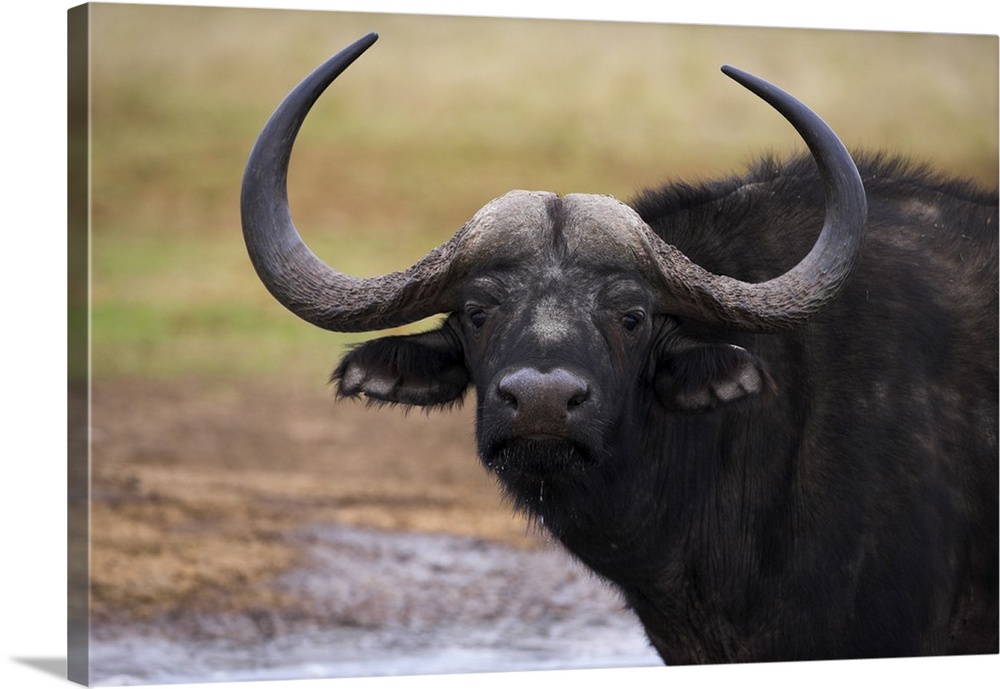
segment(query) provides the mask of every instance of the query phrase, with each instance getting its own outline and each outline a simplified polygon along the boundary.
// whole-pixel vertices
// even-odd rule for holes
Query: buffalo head
[[[291,222],[286,193],[286,175],[293,140],[309,109],[326,87],[376,40],[371,34],[331,58],[291,92],[264,127],[247,165],[242,194],[243,229],[249,253],[260,278],[275,297],[298,316],[322,328],[337,331],[377,330],[410,323],[435,314],[448,314],[440,329],[413,335],[382,338],[363,344],[346,355],[334,373],[341,395],[408,405],[447,405],[461,399],[470,386],[476,389],[478,446],[481,457],[516,497],[594,471],[609,471],[608,462],[637,437],[633,421],[644,404],[682,412],[705,410],[766,392],[769,382],[764,366],[740,346],[691,337],[677,325],[682,320],[743,331],[763,332],[787,329],[805,321],[836,297],[857,263],[866,223],[865,193],[853,161],[833,132],[809,109],[769,83],[727,66],[725,73],[772,105],[797,129],[811,151],[825,181],[826,217],[816,245],[793,269],[767,282],[751,284],[707,271],[658,237],[631,208],[611,197],[512,191],[488,203],[450,239],[405,271],[369,278],[347,277],[310,253]]]

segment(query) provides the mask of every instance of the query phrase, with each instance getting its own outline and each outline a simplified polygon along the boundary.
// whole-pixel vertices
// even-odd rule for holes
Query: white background
[[[66,138],[66,11],[74,4],[47,0],[23,0],[5,5],[2,23],[2,127],[0,137],[0,190],[4,220],[0,225],[0,287],[2,291],[0,444],[3,563],[0,597],[0,686],[18,689],[65,686],[66,681],[37,666],[52,667],[54,659],[65,658],[66,408],[65,404]],[[952,0],[930,4],[840,0],[823,9],[810,2],[685,0],[680,7],[643,0],[559,3],[548,0],[461,2],[403,1],[196,2],[164,3],[160,4],[194,4],[253,7],[559,18],[998,34],[996,0]],[[628,686],[711,686],[727,684],[789,686],[805,683],[818,687],[871,686],[998,686],[998,657],[975,658],[683,668],[521,674],[411,679],[319,680],[185,685],[217,689],[445,687],[551,686],[552,681],[618,683]]]

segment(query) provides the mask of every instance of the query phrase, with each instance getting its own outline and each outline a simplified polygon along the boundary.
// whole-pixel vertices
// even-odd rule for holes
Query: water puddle
[[[91,643],[92,683],[103,687],[150,683],[265,680],[647,666],[661,664],[634,616],[625,610],[618,595],[557,547],[527,551],[474,539],[440,535],[390,533],[333,526],[315,526],[296,535],[310,551],[313,565],[285,576],[278,585],[315,603],[306,620],[257,619],[254,634],[199,634],[194,637],[132,629],[105,631]]]

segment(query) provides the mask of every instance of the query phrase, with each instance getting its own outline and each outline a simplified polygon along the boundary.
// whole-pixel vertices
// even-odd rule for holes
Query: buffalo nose
[[[583,405],[590,396],[590,390],[586,381],[565,369],[557,368],[545,373],[531,368],[521,368],[503,375],[497,386],[497,394],[511,421],[513,434],[517,436],[552,436],[563,437],[567,435],[575,411]]]

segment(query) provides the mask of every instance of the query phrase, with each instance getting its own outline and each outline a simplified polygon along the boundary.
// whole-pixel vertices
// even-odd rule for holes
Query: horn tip
[[[358,49],[362,52],[371,47],[379,38],[379,34],[375,31],[371,31],[355,41],[351,47]]]
[[[753,78],[753,75],[746,71],[737,67],[728,64],[724,64],[720,68],[723,74],[738,82],[742,83],[749,78]]]

